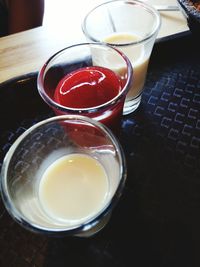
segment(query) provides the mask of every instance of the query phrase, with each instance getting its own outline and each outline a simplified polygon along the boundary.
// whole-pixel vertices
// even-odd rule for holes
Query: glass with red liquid
[[[38,77],[38,91],[43,99],[54,111],[56,115],[75,114],[86,116],[99,121],[113,130],[115,130],[119,127],[123,111],[124,101],[132,83],[132,67],[130,61],[123,53],[108,45],[101,43],[81,43],[67,47],[53,55],[43,66],[40,71]]]

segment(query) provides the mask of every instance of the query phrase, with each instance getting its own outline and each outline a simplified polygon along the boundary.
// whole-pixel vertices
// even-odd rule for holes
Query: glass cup
[[[22,226],[34,232],[56,236],[73,235],[86,237],[93,235],[102,229],[109,219],[112,211],[119,200],[123,190],[126,177],[126,163],[122,148],[110,130],[102,124],[94,120],[84,116],[72,115],[63,115],[53,117],[42,121],[29,128],[16,140],[7,153],[4,159],[1,172],[1,193],[4,204],[11,216]]]
[[[76,114],[90,117],[104,124],[112,129],[116,129],[119,128],[119,124],[122,116],[125,98],[132,83],[132,67],[128,58],[121,52],[111,46],[100,43],[81,43],[66,48],[58,52],[49,59],[44,65],[40,71],[38,77],[38,89],[40,94],[43,99],[54,111],[56,115],[71,114]],[[110,99],[98,105],[94,105],[87,107],[88,103],[83,107],[76,107],[70,105],[87,96],[87,92],[83,95],[78,92],[75,101],[72,101],[73,103],[62,104],[55,99],[55,91],[60,82],[67,77],[84,68],[89,68],[92,67],[108,68],[120,79],[121,89]],[[108,64],[113,58],[117,65],[122,66],[123,70],[119,75],[115,66]],[[106,88],[107,92],[109,93],[109,88]],[[92,98],[97,98],[100,96],[96,96]],[[87,83],[91,83],[88,79]]]
[[[141,101],[141,95],[144,87],[148,66],[150,56],[160,27],[161,21],[159,13],[151,6],[145,3],[135,0],[125,1],[127,0],[116,0],[112,1],[106,2],[91,10],[85,17],[82,24],[82,30],[88,40],[95,42],[101,42],[112,45],[114,47],[122,51],[130,60],[133,66],[134,78],[133,85],[127,95],[124,107],[123,114],[128,114],[137,109]],[[110,66],[116,65],[114,61],[110,62]],[[121,72],[121,67],[118,66],[119,72]]]

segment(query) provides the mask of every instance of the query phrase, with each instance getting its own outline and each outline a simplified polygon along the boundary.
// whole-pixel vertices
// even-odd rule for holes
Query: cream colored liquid
[[[109,187],[107,175],[103,167],[96,159],[84,154],[72,154],[63,157],[57,160],[47,168],[41,179],[39,186],[39,198],[44,211],[49,216],[57,221],[70,221],[75,223],[83,221],[98,212],[103,206],[107,197]]]
[[[133,86],[129,91],[128,95],[127,96],[127,100],[131,99],[139,94],[143,88],[145,81],[148,66],[149,58],[150,57],[145,56],[144,46],[141,44],[137,44],[139,45],[133,45],[121,47],[118,48],[128,57],[132,64],[133,68]],[[125,33],[115,33],[111,35],[106,37],[103,41],[108,43],[111,44],[123,44],[128,43],[135,42],[139,40],[139,36]],[[118,66],[118,74],[123,73],[124,70]],[[114,63],[115,62],[110,63],[113,65]]]

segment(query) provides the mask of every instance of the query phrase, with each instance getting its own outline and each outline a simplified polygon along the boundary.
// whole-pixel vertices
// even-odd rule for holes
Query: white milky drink
[[[132,99],[138,95],[139,95],[142,90],[144,85],[147,72],[148,64],[149,60],[149,56],[146,56],[145,53],[144,45],[143,44],[140,44],[136,45],[129,45],[121,47],[118,48],[128,57],[132,64],[133,70],[133,86],[129,91],[127,96],[127,100]],[[103,41],[110,44],[123,44],[128,43],[135,42],[142,38],[137,35],[135,35],[127,33],[114,33],[114,34],[107,36]],[[118,65],[119,66],[116,65],[117,70],[116,70],[119,74],[123,72],[123,69]],[[112,67],[112,69],[115,63],[113,58],[111,63]]]
[[[72,224],[77,222],[79,223],[91,217],[102,209],[106,201],[109,188],[108,178],[104,168],[99,161],[92,157],[84,154],[71,154],[62,157],[49,166],[43,174],[39,184],[39,198],[42,208],[49,217],[58,222],[62,222],[65,221]]]

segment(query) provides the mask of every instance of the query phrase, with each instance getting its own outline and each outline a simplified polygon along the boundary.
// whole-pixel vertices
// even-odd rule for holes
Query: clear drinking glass
[[[101,42],[112,45],[114,47],[122,51],[130,60],[132,64],[134,76],[133,79],[133,84],[127,95],[123,113],[128,114],[137,109],[141,101],[141,97],[144,86],[147,73],[148,65],[153,46],[160,27],[161,21],[160,14],[151,6],[145,3],[135,0],[114,0],[101,4],[93,9],[86,15],[82,24],[82,28],[87,40],[95,42]],[[115,61],[111,61],[110,66],[116,65]],[[117,66],[119,73],[121,70],[121,66]]]
[[[84,236],[90,236],[96,233],[102,229],[108,220],[123,191],[126,175],[126,163],[122,148],[110,130],[102,124],[92,119],[83,116],[71,115],[54,116],[36,124],[27,130],[16,140],[7,153],[3,162],[1,173],[1,193],[4,204],[11,216],[22,226],[32,231],[57,236],[69,235]],[[59,177],[60,169],[57,167],[52,180],[44,180],[45,175],[52,165],[65,157],[69,158],[68,163],[71,168],[71,174],[63,178],[71,179],[59,189],[59,184],[63,182]],[[96,177],[96,165],[89,165],[85,170],[84,164],[75,161],[76,165],[70,165],[73,161],[74,156],[94,160],[97,165],[100,164],[105,175],[101,178]],[[43,192],[47,192],[53,202],[64,207],[68,207],[64,218],[56,213],[52,212],[51,202],[44,202],[44,196]],[[100,187],[97,178],[102,179],[106,178],[104,187]],[[103,198],[96,202],[96,195],[98,195],[102,188]],[[88,206],[87,216],[82,214]],[[53,186],[47,181],[53,181],[57,183]],[[68,200],[62,199],[63,191]],[[89,177],[91,171],[90,166],[94,175]],[[46,187],[40,187],[45,185],[45,181],[47,182]],[[53,190],[58,187],[57,193]],[[54,207],[57,213],[57,207]],[[96,184],[92,182],[96,180]],[[41,191],[45,188],[46,191]]]
[[[58,52],[49,59],[44,65],[38,75],[38,89],[40,94],[43,99],[54,111],[57,115],[70,114],[76,114],[90,117],[104,124],[112,129],[116,129],[119,128],[119,124],[122,116],[125,98],[132,84],[132,67],[128,58],[121,52],[111,46],[100,43],[81,43],[66,48]],[[60,81],[69,74],[86,67],[101,67],[108,68],[119,76],[119,74],[116,70],[116,66],[110,66],[110,61],[115,60],[116,64],[121,66],[123,71],[120,74],[120,78],[122,82],[122,87],[115,97],[114,97],[108,101],[96,106],[80,108],[75,108],[70,106],[62,105],[55,100],[54,95],[56,88]],[[78,95],[77,100],[83,97]]]

